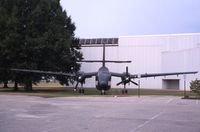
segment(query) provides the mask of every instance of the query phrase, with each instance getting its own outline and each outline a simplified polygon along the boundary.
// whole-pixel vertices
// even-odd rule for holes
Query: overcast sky
[[[60,0],[63,7],[71,17],[77,28],[75,33],[77,37],[83,38],[106,37],[113,37],[126,36],[141,35],[164,34],[181,33],[185,33],[200,32],[200,0]]]

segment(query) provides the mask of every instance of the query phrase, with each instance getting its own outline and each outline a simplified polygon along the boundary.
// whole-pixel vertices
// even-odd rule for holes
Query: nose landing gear
[[[105,93],[106,95],[105,90],[101,90],[101,95],[105,95]]]

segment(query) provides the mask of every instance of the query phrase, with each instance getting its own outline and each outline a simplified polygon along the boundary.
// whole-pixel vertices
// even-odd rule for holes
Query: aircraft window
[[[86,39],[85,45],[86,44],[90,44],[90,39]]]

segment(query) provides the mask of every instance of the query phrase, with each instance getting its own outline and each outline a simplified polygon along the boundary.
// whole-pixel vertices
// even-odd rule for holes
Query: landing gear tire
[[[123,89],[122,92],[122,94],[128,94],[128,90],[127,89]]]
[[[125,93],[126,94],[128,94],[128,90],[126,88]]]
[[[82,94],[86,93],[85,92],[84,88],[83,90],[82,88]]]
[[[124,94],[124,88],[122,91],[122,94]]]
[[[80,89],[78,91],[81,95],[81,89]]]
[[[79,89],[79,93],[82,94],[86,93],[85,92],[85,90],[83,89]]]

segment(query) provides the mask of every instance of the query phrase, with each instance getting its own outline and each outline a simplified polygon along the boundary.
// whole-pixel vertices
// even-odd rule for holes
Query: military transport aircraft
[[[121,78],[121,82],[120,82],[115,85],[120,85],[120,84],[124,85],[124,87],[122,91],[122,94],[127,94],[128,92],[126,88],[126,84],[131,82],[132,83],[136,85],[138,85],[137,83],[133,81],[134,79],[139,78],[155,77],[160,76],[178,75],[185,74],[196,74],[197,72],[198,71],[186,72],[182,72],[164,73],[160,73],[146,74],[148,73],[137,75],[139,74],[130,74],[128,71],[128,67],[126,67],[126,72],[122,73],[120,73],[110,72],[108,68],[104,65],[107,63],[129,63],[132,61],[116,61],[106,60],[105,57],[105,44],[103,44],[103,59],[101,60],[84,60],[80,62],[86,62],[91,63],[98,62],[102,63],[102,65],[97,72],[90,72],[86,73],[84,72],[80,72],[72,74],[68,73],[58,72],[45,71],[26,69],[11,69],[12,71],[21,72],[33,73],[44,74],[57,76],[55,75],[71,77],[76,77],[77,84],[76,85],[74,89],[76,91],[80,82],[81,86],[79,89],[79,93],[84,93],[84,91],[83,84],[84,84],[86,79],[95,76],[96,84],[96,88],[101,91],[101,95],[104,95],[106,90],[109,90],[111,87],[111,78],[112,76]]]

